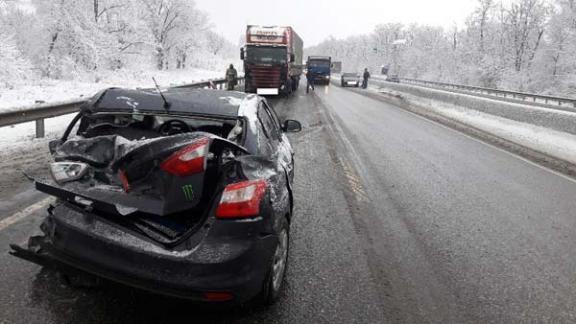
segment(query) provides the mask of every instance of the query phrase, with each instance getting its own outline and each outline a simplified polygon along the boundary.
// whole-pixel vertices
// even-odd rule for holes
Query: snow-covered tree
[[[10,87],[14,83],[23,80],[33,78],[34,74],[32,66],[26,59],[22,58],[22,54],[17,47],[16,42],[13,37],[13,36],[7,33],[3,27],[0,31],[0,82],[2,82],[4,87]]]
[[[496,0],[478,0],[477,8],[468,18],[463,29],[454,27],[447,30],[437,27],[417,25],[383,24],[376,27],[373,33],[340,39],[329,38],[316,46],[306,49],[307,53],[317,55],[331,55],[335,61],[343,61],[344,70],[359,71],[366,65],[373,71],[379,71],[381,65],[397,66],[389,71],[400,76],[507,89],[565,95],[576,95],[576,0],[513,0],[504,2]],[[404,41],[394,45],[395,40]]]
[[[11,35],[10,45],[3,43],[3,47],[18,51],[23,55],[23,60],[29,64],[44,77],[53,78],[78,78],[87,77],[98,79],[100,72],[108,71],[180,68],[213,66],[218,58],[227,60],[231,53],[237,54],[236,48],[223,38],[209,30],[209,20],[207,15],[196,8],[194,0],[0,0],[0,26],[3,33]]]

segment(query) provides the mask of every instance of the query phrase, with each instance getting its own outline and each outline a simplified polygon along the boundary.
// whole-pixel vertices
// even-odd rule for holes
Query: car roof
[[[169,113],[180,114],[210,115],[235,118],[239,116],[239,107],[247,101],[255,99],[256,95],[246,94],[241,92],[227,91],[208,89],[178,89],[174,88],[162,92],[166,99],[170,104]],[[141,90],[118,88],[110,88],[96,95],[84,108],[93,112],[117,112],[121,111],[134,112],[165,112],[164,106],[164,102],[157,90]]]

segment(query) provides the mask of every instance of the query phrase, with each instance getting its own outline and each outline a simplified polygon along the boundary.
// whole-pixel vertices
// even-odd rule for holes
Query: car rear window
[[[165,115],[143,114],[101,114],[87,115],[82,118],[77,134],[88,138],[97,136],[114,135],[119,135],[131,140],[138,139],[154,138],[163,136],[159,131],[162,125],[171,120],[178,120],[188,125],[190,132],[199,131],[211,133],[220,137],[227,138],[238,121],[234,119],[224,119],[193,117],[188,117]]]

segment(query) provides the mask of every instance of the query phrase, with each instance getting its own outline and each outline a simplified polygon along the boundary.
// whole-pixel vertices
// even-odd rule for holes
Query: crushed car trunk
[[[53,179],[36,180],[36,189],[61,199],[85,212],[108,220],[165,244],[173,242],[200,223],[217,189],[216,184],[224,169],[226,163],[234,160],[235,156],[247,152],[244,148],[230,141],[207,132],[192,132],[156,138],[130,141],[119,135],[98,136],[90,138],[71,139],[53,147],[53,155],[56,162],[51,165]]]

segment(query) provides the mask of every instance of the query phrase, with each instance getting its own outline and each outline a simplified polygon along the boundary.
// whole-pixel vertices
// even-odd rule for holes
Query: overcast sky
[[[356,34],[370,33],[378,23],[395,22],[429,24],[449,27],[455,23],[462,25],[467,17],[474,9],[478,1],[474,0],[354,0],[348,1],[332,0],[196,0],[199,9],[206,11],[210,16],[215,28],[236,45],[244,33],[246,24],[279,25],[289,25],[294,27],[304,40],[306,46],[315,45],[331,35],[338,38]]]

